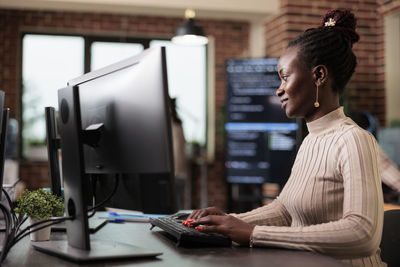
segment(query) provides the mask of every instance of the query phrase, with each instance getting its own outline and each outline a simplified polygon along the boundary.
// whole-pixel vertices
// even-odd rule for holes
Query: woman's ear
[[[312,71],[313,73],[313,77],[316,85],[320,86],[326,82],[328,77],[328,70],[326,66],[324,65],[317,65],[319,66],[315,66]]]

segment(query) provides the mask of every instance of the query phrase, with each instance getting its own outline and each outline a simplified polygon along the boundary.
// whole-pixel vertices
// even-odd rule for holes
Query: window
[[[23,89],[22,100],[22,156],[31,159],[47,160],[47,156],[45,148],[45,128],[44,107],[52,106],[58,109],[57,90],[66,86],[67,81],[91,70],[95,70],[139,53],[150,46],[167,46],[167,61],[170,96],[177,99],[178,113],[183,122],[183,126],[187,142],[195,142],[205,146],[206,140],[206,47],[189,47],[177,46],[166,40],[137,39],[133,38],[121,41],[113,37],[69,36],[34,34],[24,34],[22,44],[22,84]],[[33,148],[41,144],[40,154],[32,154]]]
[[[177,104],[177,111],[183,122],[183,127],[185,135],[185,139],[189,142],[196,142],[201,145],[205,145],[206,139],[206,88],[206,48],[203,46],[182,46],[176,45],[169,41],[154,40],[150,42],[150,47],[155,46],[166,46],[167,56],[167,64],[169,93],[171,98],[176,98]]]
[[[144,46],[142,44],[128,43],[104,42],[93,42],[91,46],[91,62],[90,69],[95,70],[108,65],[119,61],[131,56],[138,54],[144,50]]]
[[[84,55],[84,39],[81,37],[63,36],[35,35],[28,34],[23,37],[22,45],[23,49],[22,68],[22,105],[23,109],[22,116],[22,138],[23,156],[29,157],[35,159],[39,159],[46,156],[46,151],[41,149],[38,154],[35,153],[37,145],[44,145],[46,133],[45,130],[44,107],[49,106],[57,107],[57,90],[65,86],[67,81],[84,73],[83,63]]]

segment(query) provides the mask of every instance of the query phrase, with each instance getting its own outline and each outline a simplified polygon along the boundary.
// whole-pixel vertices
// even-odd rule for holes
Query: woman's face
[[[306,69],[305,65],[300,61],[297,55],[298,47],[292,47],[287,49],[280,59],[278,65],[278,70],[281,81],[281,85],[276,92],[276,94],[280,99],[283,108],[289,118],[301,117],[308,118],[312,117],[317,110],[314,106],[316,95],[316,87],[313,75],[312,70]]]

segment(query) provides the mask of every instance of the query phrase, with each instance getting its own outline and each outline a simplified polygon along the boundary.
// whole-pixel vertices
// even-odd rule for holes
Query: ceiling
[[[49,10],[105,12],[109,12],[125,14],[159,15],[164,16],[172,16],[177,17],[184,16],[184,10],[189,7],[195,9],[197,18],[227,19],[232,20],[261,21],[273,14],[277,14],[279,10],[279,0],[246,0],[245,2],[242,0],[0,0],[0,8],[33,9]]]

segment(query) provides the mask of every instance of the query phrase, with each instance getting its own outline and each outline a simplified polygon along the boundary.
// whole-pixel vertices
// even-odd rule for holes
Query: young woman
[[[345,116],[339,104],[339,96],[355,70],[356,59],[351,46],[360,38],[355,31],[356,21],[353,14],[346,10],[332,10],[325,15],[320,27],[309,29],[289,43],[285,52],[279,60],[278,69],[282,84],[276,92],[288,117],[301,117],[306,120],[309,133],[304,140],[299,150],[289,179],[279,196],[270,204],[243,214],[227,214],[214,207],[194,211],[190,216],[199,231],[221,233],[230,237],[234,241],[242,245],[259,246],[271,246],[312,251],[332,256],[355,266],[386,266],[381,260],[379,246],[381,238],[383,222],[383,202],[379,167],[377,143],[372,135],[359,127],[350,119]]]

